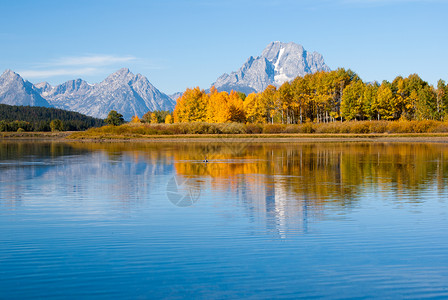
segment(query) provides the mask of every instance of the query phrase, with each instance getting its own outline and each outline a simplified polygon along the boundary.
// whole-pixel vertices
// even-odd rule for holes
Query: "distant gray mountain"
[[[309,53],[300,45],[292,43],[271,42],[263,51],[261,55],[255,58],[251,56],[243,65],[239,70],[230,74],[224,74],[218,78],[216,82],[212,84],[220,91],[227,91],[234,90],[243,92],[247,94],[253,92],[261,92],[269,85],[279,86],[285,82],[290,81],[298,76],[302,76],[320,71],[330,71],[330,69],[325,63],[322,55],[316,52]]]
[[[35,86],[40,92],[42,96],[46,98],[53,105],[58,108],[75,111],[92,116],[99,117],[90,113],[89,113],[88,109],[83,109],[85,98],[93,91],[93,86],[89,84],[85,81],[81,79],[77,79],[75,80],[71,80],[57,86],[53,87],[46,82],[37,84]]]
[[[168,96],[176,103],[178,98],[182,97],[183,93],[184,92],[177,92]]]
[[[48,82],[42,82],[40,83],[34,84],[34,88],[37,92],[43,96],[45,96],[45,92],[46,93],[50,92],[53,88]]]
[[[110,110],[115,110],[122,114],[126,120],[131,120],[132,117],[136,115],[140,117],[148,111],[161,110],[173,110],[176,102],[168,96],[157,89],[149,82],[147,78],[140,74],[135,75],[126,68],[123,68],[107,77],[104,81],[98,84],[92,85],[81,79],[71,80],[54,87],[46,82],[44,82],[33,85],[29,82],[24,80],[17,74],[8,69],[0,78],[0,103],[15,105],[44,106],[52,106],[63,109],[79,112],[91,116],[99,118],[106,118]]]
[[[66,82],[46,92],[46,97],[54,106],[79,112],[88,115],[100,118],[106,118],[110,110],[115,110],[123,115],[126,120],[130,120],[135,115],[142,117],[147,111],[162,110],[174,110],[175,103],[171,98],[157,89],[149,82],[147,78],[140,74],[135,75],[126,68],[122,68],[109,76],[99,84],[91,85],[81,79],[73,80]]]
[[[51,107],[47,100],[46,100],[39,94],[31,83],[27,81],[22,79],[19,75],[10,70],[6,70],[0,77],[0,103],[3,104],[15,105],[28,106],[34,106]]]

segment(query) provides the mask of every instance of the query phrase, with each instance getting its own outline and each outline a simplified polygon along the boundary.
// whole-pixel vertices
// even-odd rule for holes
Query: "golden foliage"
[[[158,122],[158,121],[157,117],[155,113],[151,113],[150,123],[153,124],[157,124]]]
[[[168,114],[165,119],[165,124],[171,124],[173,123],[173,119],[171,115],[169,114]]]
[[[133,116],[131,122],[132,123],[141,123],[141,122],[140,118],[136,115],[137,116]]]
[[[269,86],[263,91],[259,93],[253,93],[247,96],[241,93],[231,92],[219,92],[213,86],[208,94],[198,88],[189,89],[178,99],[174,114],[174,122],[207,122],[211,123],[244,122],[256,124],[301,124],[307,121],[318,123],[326,123],[349,120],[396,120],[400,119],[413,120],[442,120],[448,118],[448,88],[444,81],[439,81],[437,89],[431,86],[414,73],[406,78],[398,77],[391,83],[385,81],[380,85],[376,83],[365,83],[351,70],[339,69],[331,72],[322,71],[296,78],[291,82],[286,82],[279,87]]]
[[[206,113],[208,101],[208,96],[205,91],[197,87],[193,89],[187,89],[183,94],[177,101],[177,103],[173,113],[174,115],[174,123],[193,122],[202,122],[206,121]]]

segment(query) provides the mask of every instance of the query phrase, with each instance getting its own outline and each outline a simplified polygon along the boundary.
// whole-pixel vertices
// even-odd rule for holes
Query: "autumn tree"
[[[306,75],[305,77],[298,77],[292,82],[291,87],[292,92],[293,96],[293,102],[298,114],[298,118],[297,123],[302,123],[306,120],[308,113],[309,104],[311,100],[311,89],[308,78],[311,77]]]
[[[156,114],[155,113],[151,113],[150,122],[150,124],[155,124],[159,123],[159,121]]]
[[[333,100],[332,85],[330,74],[326,72],[316,72],[312,78],[312,89],[314,92],[312,96],[312,103],[314,107],[314,119],[318,122],[324,122],[328,119],[329,111],[331,108],[331,100]],[[345,87],[342,84],[341,87]]]
[[[269,85],[260,95],[260,99],[261,103],[264,107],[266,112],[266,122],[269,123],[274,123],[275,107],[275,97],[276,87],[272,85]]]
[[[376,110],[378,115],[378,119],[390,120],[394,118],[395,112],[395,98],[393,95],[389,82],[384,81],[378,89],[376,101],[375,100],[373,105]]]
[[[372,120],[376,118],[380,119],[379,118],[377,102],[376,100],[379,86],[377,82],[365,85],[364,90],[362,103],[364,108],[363,110],[367,119]]]
[[[274,99],[274,101],[276,108],[276,114],[279,121],[283,124],[289,124],[296,123],[297,115],[296,111],[297,107],[294,103],[294,97],[292,88],[290,83],[288,81],[283,84],[280,87],[276,92]]]
[[[248,123],[266,123],[267,118],[267,114],[266,107],[261,101],[261,97],[260,94],[256,93],[250,93],[246,98],[244,102],[244,109]]]
[[[208,96],[208,100],[206,114],[206,121],[212,123],[223,123],[229,121],[230,117],[230,113],[228,107],[228,100],[229,96],[227,92],[218,92],[214,86],[210,89],[210,95]]]
[[[233,91],[229,94],[228,108],[229,106],[230,117],[229,121],[232,122],[237,122],[244,123],[246,119],[244,109],[243,99],[241,99],[240,94],[240,93]]]
[[[431,119],[433,120],[438,118],[437,105],[437,97],[436,93],[432,87],[428,85],[426,85],[418,91],[418,98],[416,110],[416,115],[417,119],[422,120],[427,119]]]
[[[327,76],[331,79],[325,84],[329,85],[329,91],[331,95],[330,104],[329,102],[330,110],[330,115],[335,116],[334,118],[338,118],[341,114],[340,110],[342,101],[343,92],[346,86],[347,86],[352,82],[361,80],[357,74],[350,69],[346,70],[344,68],[340,68],[334,71],[327,73]],[[341,119],[342,122],[342,116]]]
[[[170,114],[166,116],[165,120],[165,124],[171,124],[173,123],[173,119],[171,115],[172,114]]]
[[[208,102],[208,97],[204,90],[202,90],[198,87],[192,89],[187,89],[183,94],[178,100],[175,109],[173,113],[174,117],[174,122],[198,122],[205,121],[206,119],[207,106]]]
[[[132,117],[131,122],[132,123],[136,124],[141,123],[141,122],[140,118],[136,115]]]
[[[441,119],[446,120],[448,116],[448,87],[442,79],[440,79],[437,83],[437,105],[440,111],[440,115]]]
[[[344,89],[342,98],[341,103],[341,114],[344,119],[349,120],[355,119],[360,119],[360,120],[364,118],[366,114],[364,110],[365,106],[363,102],[364,100],[364,92],[365,86],[362,81],[355,81],[350,84]]]
[[[238,122],[244,122],[245,120],[243,101],[240,97],[240,93],[233,91],[229,94],[226,92],[219,92],[213,87],[212,87],[208,96],[208,100],[206,116],[206,121],[213,123]]]

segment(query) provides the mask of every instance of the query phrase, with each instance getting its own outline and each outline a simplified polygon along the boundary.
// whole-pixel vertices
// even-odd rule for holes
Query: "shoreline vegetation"
[[[252,138],[275,137],[340,137],[363,136],[367,137],[378,136],[397,135],[404,134],[414,136],[426,134],[448,135],[448,122],[427,120],[423,121],[354,121],[323,123],[285,124],[253,124],[231,123],[212,123],[200,122],[165,124],[129,123],[117,126],[110,125],[70,134],[67,138],[72,139],[135,139],[161,137],[224,137],[228,136],[235,137]]]
[[[100,142],[120,142],[124,141],[133,142],[154,142],[158,141],[169,142],[215,141],[220,140],[232,142],[269,142],[332,141],[372,141],[441,142],[448,142],[448,122],[425,120],[427,121],[359,121],[323,123],[310,123],[289,125],[281,124],[253,124],[231,123],[206,123],[202,122],[163,124],[129,123],[117,126],[110,125],[77,132],[58,131],[54,132],[0,132],[0,138],[7,140],[23,139],[69,141]]]

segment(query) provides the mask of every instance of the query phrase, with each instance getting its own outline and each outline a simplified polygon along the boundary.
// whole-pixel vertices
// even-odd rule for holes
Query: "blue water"
[[[448,225],[447,214],[448,146],[397,144],[353,145],[335,144],[311,145],[303,144],[231,146],[200,144],[194,145],[86,144],[0,143],[0,299],[29,298],[236,298],[333,298],[448,298]],[[201,162],[203,152],[208,153],[208,164]]]

